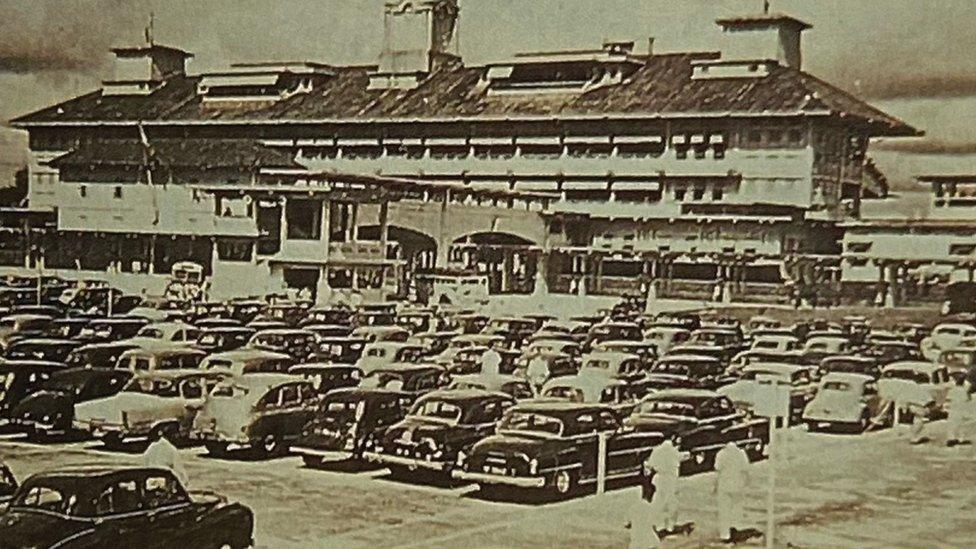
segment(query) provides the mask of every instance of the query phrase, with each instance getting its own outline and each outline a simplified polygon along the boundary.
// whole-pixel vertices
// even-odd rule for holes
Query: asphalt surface
[[[259,548],[306,547],[459,547],[472,548],[521,547],[627,547],[630,533],[623,527],[639,491],[633,487],[618,487],[603,495],[591,495],[558,502],[509,503],[485,500],[475,486],[415,485],[392,480],[385,469],[365,469],[342,463],[325,470],[306,469],[299,457],[289,456],[270,461],[208,458],[200,447],[180,450],[194,490],[213,490],[253,507],[256,515],[256,541]],[[970,445],[948,449],[944,444],[944,421],[926,426],[932,441],[918,446],[909,445],[907,432],[900,429],[857,435],[810,433],[793,428],[777,459],[776,547],[972,547],[976,534],[976,490],[976,448]],[[103,451],[97,442],[33,444],[5,435],[0,438],[0,456],[21,480],[32,473],[62,466],[105,464],[136,464],[142,462],[138,446],[126,453]],[[681,519],[693,524],[693,532],[666,538],[665,547],[721,547],[716,530],[716,510],[712,493],[713,472],[682,478],[679,489]],[[769,460],[752,465],[749,489],[743,498],[747,519],[757,535],[740,546],[762,546]],[[976,424],[969,427],[976,437]]]

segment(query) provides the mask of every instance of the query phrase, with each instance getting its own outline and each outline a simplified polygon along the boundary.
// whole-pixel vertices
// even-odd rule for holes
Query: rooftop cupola
[[[192,54],[176,48],[151,43],[146,45],[131,47],[122,47],[111,49],[115,56],[114,73],[112,78],[103,82],[105,95],[143,95],[151,93],[171,78],[184,76],[186,60],[194,56]]]
[[[725,39],[722,51],[722,61],[768,62],[774,61],[784,66],[801,69],[802,63],[802,53],[801,40],[803,32],[813,26],[791,16],[780,13],[769,13],[767,9],[764,13],[752,15],[719,19],[716,23],[722,27]]]
[[[389,88],[414,88],[426,74],[432,72],[443,60],[458,58],[457,31],[460,10],[457,0],[388,0],[385,5],[384,18],[384,46],[379,63],[378,71],[371,76],[370,87],[374,89]]]

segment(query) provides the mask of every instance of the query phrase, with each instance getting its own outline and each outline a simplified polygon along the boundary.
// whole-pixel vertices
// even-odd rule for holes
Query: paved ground
[[[211,489],[250,505],[257,514],[257,547],[271,548],[296,547],[464,547],[468,548],[535,547],[627,547],[628,535],[623,526],[629,506],[638,497],[636,488],[620,488],[607,494],[556,503],[524,505],[484,501],[473,486],[446,488],[409,486],[386,478],[386,471],[324,471],[304,469],[299,458],[288,457],[269,462],[214,460],[201,455],[201,449],[184,449],[192,489]],[[934,441],[923,446],[909,446],[904,432],[887,431],[856,436],[812,434],[794,429],[778,464],[777,547],[973,547],[976,525],[972,517],[976,507],[976,450],[972,447],[945,448],[941,423],[928,426]],[[0,440],[0,455],[20,478],[55,466],[104,463],[139,463],[139,453],[108,453],[91,442],[62,445],[36,445],[9,439]],[[711,491],[712,473],[681,479],[681,516],[697,525],[693,535],[667,539],[667,547],[718,547]],[[765,525],[764,508],[768,461],[753,465],[752,486],[745,500],[748,519],[761,531]],[[762,546],[758,537],[743,545]]]

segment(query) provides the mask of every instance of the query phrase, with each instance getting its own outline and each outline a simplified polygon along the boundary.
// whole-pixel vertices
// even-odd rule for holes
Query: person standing
[[[539,348],[531,349],[528,359],[528,363],[526,369],[526,377],[536,393],[540,391],[544,383],[548,380],[549,374],[549,366],[548,362]]]
[[[641,490],[638,495],[633,501],[630,510],[629,522],[627,524],[630,534],[629,549],[647,549],[661,547],[661,540],[656,530],[652,506],[655,495],[655,488],[653,484],[653,474],[644,474],[641,479]]]
[[[950,388],[946,396],[947,406],[947,446],[955,446],[966,441],[962,433],[963,424],[969,412],[970,401],[969,388],[966,386],[967,382],[964,377],[957,377],[955,381],[954,385]]]
[[[731,442],[721,449],[716,456],[715,463],[716,476],[713,490],[717,497],[718,509],[718,521],[720,538],[725,542],[732,542],[736,532],[741,530],[744,519],[742,509],[743,493],[748,483],[748,475],[749,459],[744,450]]]
[[[497,376],[501,374],[500,369],[502,361],[502,358],[499,352],[492,347],[489,347],[481,356],[481,374],[488,376]]]
[[[178,480],[186,487],[188,478],[177,449],[168,438],[166,434],[158,432],[147,448],[143,456],[144,463],[146,467],[166,469],[172,471]]]
[[[670,439],[655,447],[645,463],[645,471],[650,471],[654,489],[654,496],[651,509],[655,527],[659,530],[668,533],[673,532],[677,525],[677,488],[681,462],[681,454]]]

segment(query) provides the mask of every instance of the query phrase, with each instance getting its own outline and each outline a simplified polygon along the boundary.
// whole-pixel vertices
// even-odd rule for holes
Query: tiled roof
[[[36,123],[167,121],[346,121],[518,117],[547,117],[562,118],[624,115],[654,117],[682,116],[777,115],[833,115],[851,117],[870,124],[875,135],[916,135],[917,130],[825,82],[791,67],[775,66],[766,77],[692,79],[692,61],[718,58],[714,53],[656,55],[647,59],[625,82],[581,93],[543,93],[491,94],[478,84],[487,69],[448,63],[434,71],[413,90],[368,90],[369,71],[362,67],[346,67],[310,93],[296,95],[274,103],[242,103],[233,107],[205,104],[195,92],[199,77],[177,77],[148,96],[106,96],[95,92],[14,120],[14,125],[25,126]]]
[[[153,156],[157,165],[169,167],[201,167],[205,168],[224,167],[301,168],[286,151],[266,147],[255,141],[235,139],[192,139],[154,139],[150,141]],[[48,163],[53,167],[98,165],[131,166],[143,166],[146,162],[146,150],[141,142],[132,140],[97,140],[82,145],[70,152]]]

